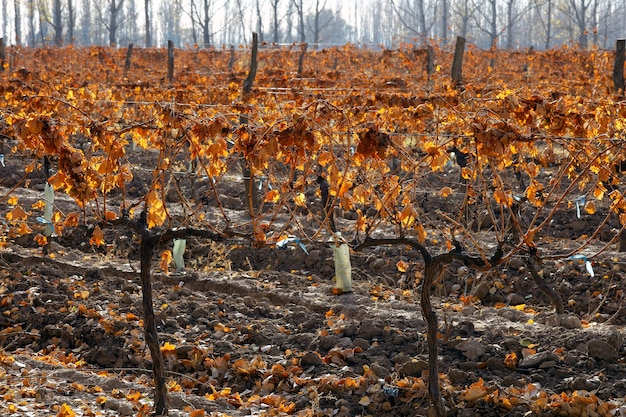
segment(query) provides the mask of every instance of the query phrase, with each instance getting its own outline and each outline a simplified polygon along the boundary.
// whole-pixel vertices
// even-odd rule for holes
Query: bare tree
[[[294,6],[298,21],[297,29],[298,35],[299,33],[300,42],[305,43],[306,41],[305,19],[304,12],[304,7],[303,0],[292,0],[291,4]]]
[[[470,25],[470,21],[474,19],[474,15],[476,8],[471,2],[471,0],[458,0],[454,2],[452,8],[453,20],[455,21],[458,28],[459,35],[464,38],[467,38],[468,36]]]
[[[40,29],[42,40],[42,42],[45,42],[45,25],[43,23],[52,27],[54,31],[54,44],[59,47],[63,45],[63,24],[61,0],[53,0],[52,5],[52,16],[50,16],[47,2],[39,0],[38,8],[40,19]]]
[[[145,46],[148,48],[152,47],[151,21],[151,0],[145,0],[144,4],[145,18]]]
[[[28,17],[29,35],[29,46],[34,47],[36,42],[35,18],[35,11],[36,9],[35,4],[35,0],[28,0],[28,4],[27,8],[28,14],[27,19]]]
[[[280,2],[280,0],[270,0],[270,4],[272,9],[272,27],[273,37],[272,41],[275,43],[279,43],[279,28],[278,9]]]
[[[121,22],[119,20],[120,15],[124,1],[125,0],[109,0],[109,22],[108,26],[109,36],[109,46],[117,46],[117,31]]]
[[[506,0],[505,6],[506,8],[506,16],[507,18],[505,27],[507,35],[506,48],[510,50],[514,45],[514,28],[517,23],[532,9],[532,3],[528,3],[521,8],[519,8],[519,1],[513,0]]]
[[[577,29],[578,41],[581,48],[586,49],[588,48],[588,31],[591,17],[590,14],[590,8],[595,0],[568,0],[565,7],[560,8],[562,12],[572,19]]]
[[[391,4],[399,20],[404,28],[410,33],[418,37],[423,41],[429,37],[429,33],[433,26],[434,22],[434,17],[427,24],[427,19],[426,10],[431,10],[433,5],[424,3],[427,0],[407,0],[401,1],[395,0],[391,0]]]
[[[74,0],[68,0],[68,29],[67,36],[70,43],[74,43],[75,37],[74,33],[76,24],[76,10]]]
[[[326,4],[326,0],[324,0],[322,4],[320,4],[320,0],[315,0],[315,7],[314,12],[311,19],[306,19],[311,21],[309,25],[309,28],[312,33],[313,37],[313,41],[316,49],[320,39],[320,33],[321,29],[329,23],[328,19],[323,23],[320,18],[322,13],[325,9]]]
[[[545,38],[544,39],[544,48],[548,49],[552,46],[553,30],[553,16],[555,4],[554,3],[555,0],[535,0],[535,8],[537,11],[538,20],[543,30]]]
[[[2,36],[3,40],[6,40],[7,36],[8,26],[8,21],[9,17],[7,4],[7,0],[2,0],[2,18],[3,22],[2,29]]]
[[[180,45],[182,37],[181,34],[181,27],[182,5],[180,0],[175,0],[173,1],[161,3],[159,12],[160,24],[158,25],[162,31],[163,39],[171,40],[176,44]]]
[[[92,43],[92,39],[90,29],[92,27],[91,0],[82,0],[82,13],[80,21],[81,31],[81,39],[83,44],[87,45]]]
[[[192,25],[199,27],[202,34],[202,44],[206,47],[211,45],[212,41],[212,36],[211,27],[213,12],[213,4],[212,0],[200,0],[200,6],[198,6],[195,0],[191,0],[191,11]]]
[[[447,44],[448,38],[449,13],[449,5],[448,0],[442,0],[442,19],[441,26],[442,30],[441,33],[442,41]]]
[[[20,45],[22,41],[21,22],[21,4],[20,0],[14,0],[14,14],[15,36],[15,41],[16,45]]]
[[[478,29],[487,35],[489,40],[489,44],[491,48],[495,48],[497,45],[497,41],[499,34],[497,27],[497,21],[498,17],[497,8],[497,0],[484,0],[476,9],[479,15],[482,19],[475,18]]]

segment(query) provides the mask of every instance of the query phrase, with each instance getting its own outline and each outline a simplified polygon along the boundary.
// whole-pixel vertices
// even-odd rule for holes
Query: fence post
[[[459,88],[462,83],[462,73],[463,57],[466,39],[458,35],[457,37],[453,62],[451,73],[453,84],[455,88]]]
[[[613,79],[615,91],[624,90],[625,85],[624,74],[625,52],[626,43],[626,39],[620,39],[616,41],[616,52],[614,64],[613,75],[612,77]]]
[[[167,65],[168,67],[168,79],[170,83],[173,81],[174,71],[174,48],[173,41],[169,40],[167,41],[168,45]]]
[[[133,43],[129,43],[125,61],[125,69],[126,71],[130,70],[131,66],[131,61],[133,48],[134,44]]]
[[[308,45],[307,43],[303,43],[301,52],[299,56],[298,65],[298,71],[297,73],[298,77],[302,77],[304,60],[307,51]]]

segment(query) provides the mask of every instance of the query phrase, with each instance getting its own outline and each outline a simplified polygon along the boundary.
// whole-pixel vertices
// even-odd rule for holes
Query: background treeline
[[[102,0],[1,0],[2,37],[6,44],[34,46],[95,45],[112,45],[163,46],[169,38],[178,47],[195,46],[216,47],[245,44],[250,41],[251,32],[256,31],[263,42],[285,44],[304,42],[320,47],[350,43],[378,47],[390,47],[403,42],[418,43],[433,39],[445,44],[459,35],[482,48],[494,47],[508,49],[526,48],[545,49],[565,44],[587,47],[613,48],[615,39],[626,37],[626,0]]]

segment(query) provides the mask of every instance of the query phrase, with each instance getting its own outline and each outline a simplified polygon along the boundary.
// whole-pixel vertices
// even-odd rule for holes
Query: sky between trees
[[[482,48],[496,47],[506,49],[529,48],[544,49],[566,44],[588,48],[592,46],[612,49],[616,39],[626,37],[626,0],[101,0],[2,0],[2,33],[5,43],[32,46],[55,45],[114,45],[124,47],[130,43],[140,46],[161,46],[172,39],[177,47],[240,45],[250,43],[252,32],[257,32],[262,42],[285,44],[304,42],[322,47],[352,43],[368,46],[389,48],[400,43],[421,43],[431,39],[444,43],[450,42],[459,35]]]

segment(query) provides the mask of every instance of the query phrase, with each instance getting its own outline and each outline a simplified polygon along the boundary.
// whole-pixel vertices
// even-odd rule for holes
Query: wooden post
[[[257,58],[258,56],[258,36],[256,32],[253,32],[253,43],[252,47],[251,56],[250,69],[247,77],[243,85],[243,92],[248,93],[252,91],[252,87],[255,79],[258,66]]]
[[[620,39],[616,41],[616,52],[614,64],[613,75],[613,79],[615,91],[624,90],[625,85],[624,74],[625,53],[626,43],[626,39]]]
[[[258,198],[258,191],[253,173],[251,168],[250,161],[242,158],[242,172],[248,209],[251,218],[254,218],[259,203]],[[255,79],[258,66],[257,58],[258,56],[258,38],[257,33],[253,32],[253,43],[252,47],[250,67],[248,75],[243,85],[242,94],[243,101],[245,102],[249,93],[252,91],[252,87]],[[243,114],[240,117],[240,124],[248,124],[248,118]]]
[[[457,37],[451,75],[454,87],[459,88],[462,84],[462,71],[463,57],[466,39],[458,35]]]
[[[298,65],[298,71],[297,73],[298,77],[301,77],[303,72],[303,68],[304,58],[308,47],[308,43],[303,43],[301,52],[299,56]]]
[[[167,65],[168,67],[168,79],[170,83],[173,82],[174,70],[174,48],[173,41],[169,40],[167,41],[168,45]]]
[[[434,63],[435,59],[434,49],[431,45],[427,45],[426,49],[427,51],[427,73],[429,77],[435,72],[435,67]]]
[[[131,60],[134,43],[129,43],[127,52],[126,56],[125,65],[125,69],[126,71],[130,70],[131,66]]]
[[[234,45],[231,45],[230,48],[230,57],[228,65],[228,69],[232,72],[233,70],[235,59],[235,49]]]
[[[4,72],[4,67],[6,60],[6,48],[4,40],[4,38],[0,38],[0,72]]]

